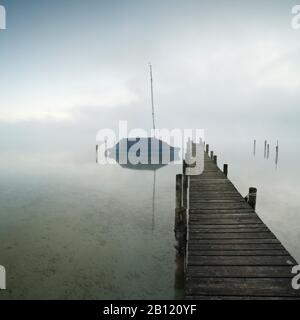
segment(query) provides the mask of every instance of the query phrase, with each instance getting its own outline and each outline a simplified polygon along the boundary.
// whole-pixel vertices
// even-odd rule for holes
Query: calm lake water
[[[154,171],[123,169],[119,165],[105,166],[96,165],[93,152],[84,158],[80,154],[52,153],[43,153],[25,154],[11,153],[2,155],[0,165],[1,224],[0,229],[0,261],[7,271],[7,291],[0,293],[1,298],[29,299],[33,298],[50,299],[101,299],[174,298],[175,249],[174,232],[175,174],[179,167],[171,166],[159,169],[156,173],[155,194],[153,198]]]
[[[153,189],[155,172],[125,169],[117,165],[111,166],[100,166],[95,163],[94,148],[84,151],[46,151],[18,152],[10,150],[1,154],[0,163],[0,264],[6,267],[7,275],[7,290],[0,292],[0,299],[172,299],[180,297],[181,292],[174,289],[175,278],[174,219],[175,195],[175,174],[181,171],[181,166],[167,166],[156,171],[155,194]],[[272,144],[269,160],[263,158],[263,141],[258,141],[256,158],[252,155],[252,141],[246,141],[232,144],[214,144],[220,166],[225,162],[229,164],[229,176],[242,194],[246,196],[249,185],[258,187],[258,197],[257,210],[260,216],[294,256],[300,262],[300,245],[299,182],[300,170],[295,157],[286,146],[280,145],[279,163],[276,170]]]

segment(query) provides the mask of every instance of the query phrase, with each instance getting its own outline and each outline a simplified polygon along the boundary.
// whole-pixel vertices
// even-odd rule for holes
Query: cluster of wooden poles
[[[266,139],[264,142],[264,157],[265,159],[269,159],[270,155],[270,145],[268,141]],[[277,166],[278,162],[279,150],[279,147],[278,140],[275,149],[275,163]],[[256,154],[256,150],[257,142],[258,141],[254,140],[253,145],[253,153],[254,157]]]

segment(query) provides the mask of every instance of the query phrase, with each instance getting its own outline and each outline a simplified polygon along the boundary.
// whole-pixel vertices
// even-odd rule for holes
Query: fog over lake
[[[229,177],[242,194],[246,195],[250,186],[258,187],[257,213],[296,259],[300,261],[299,147],[300,99],[300,30],[291,29],[291,11],[294,1],[254,1],[250,2],[222,1],[216,5],[207,1],[103,1],[56,1],[47,2],[2,0],[9,17],[8,29],[0,31],[0,220],[0,262],[7,270],[7,291],[0,291],[0,299],[61,298],[67,299],[178,298],[182,293],[174,289],[175,265],[174,233],[175,175],[181,171],[181,166],[168,165],[154,172],[128,169],[118,166],[99,166],[95,160],[96,133],[103,128],[117,129],[120,120],[128,121],[129,128],[151,129],[152,123],[148,62],[153,64],[155,113],[158,128],[205,129],[205,139],[217,155],[219,165],[229,163]],[[264,159],[264,139],[270,144],[270,158]],[[275,147],[279,140],[279,162],[275,166]],[[257,141],[256,156],[253,156],[253,139]]]

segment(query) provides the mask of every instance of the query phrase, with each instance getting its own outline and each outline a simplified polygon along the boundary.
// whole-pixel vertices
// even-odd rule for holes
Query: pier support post
[[[213,158],[215,164],[217,164],[217,157],[216,154]]]
[[[176,208],[175,211],[175,232],[177,231],[183,233],[186,231],[186,209],[182,207],[180,208]],[[177,237],[176,238],[177,240]]]
[[[176,246],[175,244],[176,252],[176,260],[175,283],[175,288],[178,290],[184,290],[185,270],[185,264],[187,236],[187,232],[186,211],[183,207],[175,210],[175,234]]]
[[[177,243],[176,248],[178,254],[184,256],[185,252],[186,245],[187,223],[186,209],[187,203],[187,190],[188,176],[181,174],[176,174],[176,198],[175,221],[175,236]]]
[[[182,171],[184,176],[186,173],[186,171],[187,165],[185,160],[183,160],[183,170]]]
[[[228,176],[228,164],[224,164],[223,167],[223,172],[226,177]]]
[[[210,154],[211,159],[213,159],[214,153],[214,151],[211,151]]]
[[[192,156],[195,157],[196,155],[196,143],[192,142]]]
[[[183,175],[181,174],[177,174],[176,177],[176,208],[178,208],[182,207],[182,193],[183,179]]]
[[[253,187],[250,187],[249,189],[248,200],[249,205],[255,210],[256,206],[257,194],[257,188]]]
[[[180,242],[180,240],[177,240],[176,251],[175,264],[176,262],[175,277],[175,281],[174,285],[175,289],[175,299],[181,299],[184,295],[185,279],[184,274],[185,276],[185,250],[182,250]]]
[[[209,144],[206,144],[206,153],[209,154]]]
[[[182,192],[182,206],[185,208],[187,208],[187,198],[188,182],[188,177],[187,175],[183,175]]]

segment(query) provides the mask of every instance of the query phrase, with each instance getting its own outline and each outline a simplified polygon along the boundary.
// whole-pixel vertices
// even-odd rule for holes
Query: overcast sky
[[[287,130],[290,137],[297,137],[300,118],[300,30],[291,29],[291,9],[298,1],[262,1],[140,0],[51,0],[0,0],[7,10],[7,30],[0,30],[0,130],[13,134],[17,128],[30,133],[33,128],[52,130],[64,127],[76,128],[80,132],[91,129],[96,135],[96,129],[115,126],[119,120],[129,120],[131,127],[151,128],[151,112],[148,63],[153,63],[154,75],[156,116],[158,127],[204,128],[208,135],[221,137],[257,134],[275,136],[278,130],[282,136]]]

